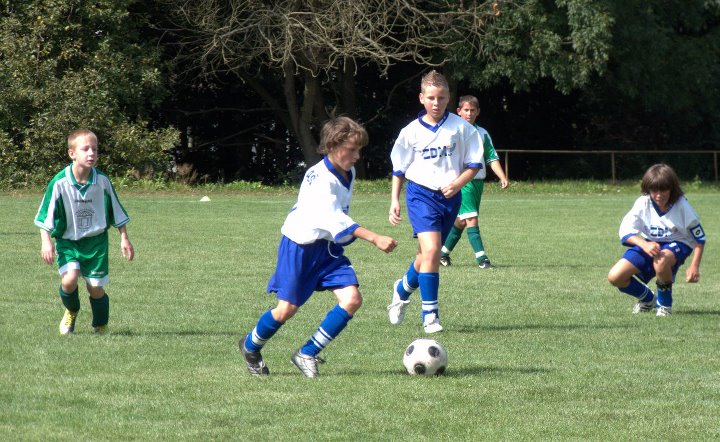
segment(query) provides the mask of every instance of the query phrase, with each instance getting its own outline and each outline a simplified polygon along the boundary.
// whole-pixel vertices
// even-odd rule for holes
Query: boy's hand
[[[374,245],[381,250],[387,253],[389,253],[393,251],[397,245],[397,241],[389,236],[378,235],[373,242]]]
[[[506,189],[508,187],[509,183],[507,179],[501,179],[500,181],[501,189]]]
[[[699,269],[695,266],[692,265],[687,268],[686,273],[686,282],[691,283],[695,283],[699,282],[700,274]]]
[[[461,190],[462,186],[457,186],[454,181],[449,184],[441,189],[441,191],[446,198],[450,198],[456,194]]]
[[[659,255],[661,249],[659,244],[655,242],[649,241],[643,241],[643,242],[640,246],[648,255],[654,258]]]
[[[47,241],[43,240],[41,247],[41,256],[44,262],[49,265],[53,264],[55,256],[55,250],[54,245],[52,241]]]
[[[121,238],[121,248],[122,256],[126,258],[128,261],[132,261],[134,257],[134,249],[132,245],[129,240],[130,239],[125,238]]]
[[[389,213],[389,222],[393,225],[398,225],[401,221],[402,219],[400,215],[400,206],[399,202],[392,202],[391,205]]]

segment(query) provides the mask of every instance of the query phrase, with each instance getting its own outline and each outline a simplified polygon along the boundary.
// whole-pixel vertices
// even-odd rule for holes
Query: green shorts
[[[457,217],[462,220],[475,217],[478,217],[480,204],[484,186],[484,181],[480,179],[474,179],[461,188],[462,199],[461,206]]]
[[[60,275],[65,274],[68,270],[75,269],[79,269],[81,274],[88,284],[92,286],[99,287],[107,285],[109,281],[108,262],[108,235],[106,231],[98,235],[75,241],[60,238],[56,239],[56,243],[57,261]]]

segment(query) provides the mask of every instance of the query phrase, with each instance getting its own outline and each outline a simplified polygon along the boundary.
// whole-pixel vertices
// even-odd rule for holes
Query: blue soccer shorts
[[[641,271],[637,276],[646,284],[656,275],[653,265],[653,258],[642,250],[639,246],[633,246],[624,252],[623,257]],[[688,256],[692,253],[692,249],[688,246],[682,243],[676,242],[660,243],[661,250],[670,250],[675,256],[676,262],[672,269],[673,281],[674,282],[676,273],[680,266],[684,263]]]
[[[453,226],[459,210],[462,196],[460,192],[448,199],[439,191],[430,189],[408,180],[406,188],[406,202],[408,215],[413,231],[413,236],[416,237],[418,233],[429,232],[441,232],[441,241],[444,242],[451,230]]]
[[[343,248],[335,243],[327,240],[318,240],[309,244],[298,244],[283,235],[279,244],[277,264],[275,271],[267,285],[267,293],[276,293],[277,299],[286,301],[294,305],[301,306],[310,298],[314,291],[329,290],[351,286],[359,286],[356,274],[349,259],[343,255]]]

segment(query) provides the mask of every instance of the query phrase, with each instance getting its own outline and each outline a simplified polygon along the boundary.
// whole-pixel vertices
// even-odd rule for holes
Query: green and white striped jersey
[[[130,221],[127,213],[120,203],[109,178],[104,174],[92,168],[87,184],[79,184],[72,173],[72,165],[69,165],[53,177],[48,186],[34,221],[35,225],[49,232],[52,237],[74,240],[95,236],[104,232],[111,226],[116,227],[121,227]]]

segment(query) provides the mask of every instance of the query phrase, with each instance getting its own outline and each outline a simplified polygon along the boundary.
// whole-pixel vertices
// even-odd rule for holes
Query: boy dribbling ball
[[[78,291],[78,280],[81,276],[86,282],[92,314],[92,326],[95,333],[106,334],[109,317],[109,298],[104,289],[109,281],[108,250],[108,230],[111,225],[119,229],[122,255],[129,261],[134,258],[134,249],[128,237],[126,225],[129,221],[128,214],[120,203],[109,178],[94,167],[98,160],[98,138],[91,130],[79,129],[69,134],[67,139],[69,156],[73,163],[57,173],[50,181],[34,221],[35,225],[40,228],[41,240],[41,257],[45,263],[52,264],[56,256],[61,280],[59,294],[66,311],[58,329],[62,335],[73,333],[80,306]]]
[[[663,164],[657,164],[650,167],[644,175],[641,184],[642,195],[636,200],[632,208],[624,217],[620,225],[619,234],[622,244],[629,247],[618,262],[609,271],[608,280],[615,287],[638,300],[633,309],[634,314],[656,310],[656,316],[668,316],[672,314],[673,295],[673,285],[677,271],[687,258],[692,255],[692,260],[686,271],[686,282],[697,283],[700,277],[700,266],[706,238],[699,218],[685,196],[680,186],[678,177],[670,166]],[[657,295],[647,285],[654,276],[656,280]]]
[[[318,363],[325,362],[317,355],[338,336],[361,306],[362,300],[354,268],[344,253],[344,248],[358,238],[368,241],[388,254],[398,245],[393,238],[375,233],[361,226],[349,216],[349,212],[355,177],[354,165],[360,157],[360,150],[368,141],[367,131],[360,124],[347,117],[337,117],[323,124],[318,151],[326,156],[306,172],[300,188],[297,201],[282,226],[276,269],[267,286],[267,293],[275,293],[278,301],[276,307],[263,313],[250,333],[238,342],[250,375],[269,376],[269,370],[261,354],[263,347],[316,291],[331,290],[338,302],[327,314],[309,340],[291,355],[291,360],[304,376],[311,378],[319,376]]]

